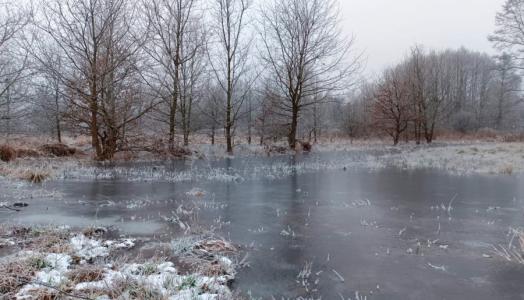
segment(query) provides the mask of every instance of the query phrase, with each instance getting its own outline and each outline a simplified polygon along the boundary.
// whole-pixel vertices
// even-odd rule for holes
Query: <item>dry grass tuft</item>
[[[27,170],[20,175],[19,178],[28,181],[32,183],[41,183],[51,177],[50,173],[46,170],[42,169],[35,169],[33,170]]]
[[[30,291],[30,293],[32,298],[30,299],[47,300],[55,300],[62,299],[64,298],[60,298],[60,292],[56,290],[44,287],[43,287]]]
[[[37,158],[41,157],[41,153],[35,150],[31,149],[26,149],[22,148],[20,149],[16,149],[16,156],[19,158]]]
[[[16,157],[16,151],[13,147],[6,145],[0,145],[0,160],[5,162],[9,162],[15,159]]]
[[[80,267],[73,270],[68,273],[68,277],[75,285],[79,283],[99,281],[104,278],[104,269],[100,266],[94,266],[86,265]]]
[[[31,264],[29,260],[25,260],[23,261],[12,261],[0,263],[0,294],[7,298],[4,299],[11,299],[22,286],[23,285],[31,281],[34,274],[37,270],[36,266]]]
[[[201,267],[199,268],[200,270],[200,274],[210,277],[216,277],[221,276],[229,274],[228,273],[224,266],[217,261],[212,261],[214,262],[203,263]]]
[[[87,237],[100,237],[107,233],[107,229],[102,227],[94,227],[90,226],[92,227],[88,227],[81,232]]]
[[[52,233],[47,233],[37,237],[33,238],[30,242],[30,246],[31,250],[42,251],[53,253],[67,253],[71,251],[68,238],[70,238],[65,234],[57,232],[50,232]]]
[[[199,243],[194,246],[194,248],[198,250],[202,250],[209,253],[228,253],[237,252],[237,249],[230,243],[226,241],[222,240],[207,240]]]
[[[507,175],[512,175],[514,173],[514,169],[512,165],[507,165],[503,167],[502,167],[500,171],[500,173]]]

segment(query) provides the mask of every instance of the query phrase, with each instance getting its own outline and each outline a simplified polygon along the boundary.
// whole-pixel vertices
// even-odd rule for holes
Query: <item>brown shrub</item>
[[[503,138],[503,142],[508,143],[524,142],[524,132],[520,132],[522,133],[517,133],[505,135]]]
[[[301,142],[302,150],[305,152],[311,152],[312,148],[312,144],[308,142]]]
[[[182,158],[184,157],[191,156],[192,154],[191,150],[188,149],[184,147],[178,147],[178,146],[171,149],[169,150],[169,154],[174,157]]]
[[[63,144],[46,144],[41,147],[41,151],[45,152],[44,153],[58,157],[65,157],[74,155],[77,151],[76,149]]]
[[[267,155],[275,153],[280,154],[284,154],[288,153],[288,148],[284,146],[275,145],[271,145],[266,148]]]
[[[10,146],[6,145],[1,145],[0,148],[0,160],[6,162],[8,162],[14,160],[16,157],[16,153],[15,149]]]

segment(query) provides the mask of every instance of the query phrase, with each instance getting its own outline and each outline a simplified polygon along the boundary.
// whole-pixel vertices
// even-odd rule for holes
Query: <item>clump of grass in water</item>
[[[510,262],[516,262],[520,264],[524,264],[524,230],[519,228],[519,229],[510,228],[508,236],[510,236],[510,240],[507,246],[501,245],[492,245],[493,253],[497,256],[505,259]],[[515,245],[515,240],[518,240],[518,245]]]
[[[42,171],[31,171],[26,174],[26,178],[24,178],[32,183],[41,183],[51,176],[50,175],[48,172]]]
[[[505,166],[501,169],[501,173],[507,175],[512,175],[514,171],[513,166],[511,165],[507,165]]]

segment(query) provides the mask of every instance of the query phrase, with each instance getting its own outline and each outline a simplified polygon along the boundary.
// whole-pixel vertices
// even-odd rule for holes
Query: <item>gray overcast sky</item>
[[[383,68],[394,64],[404,57],[410,47],[416,44],[421,44],[428,48],[458,48],[462,46],[472,50],[483,51],[493,54],[495,53],[487,39],[487,35],[494,31],[494,21],[496,12],[500,10],[505,0],[340,0],[341,8],[341,16],[346,32],[354,34],[357,40],[357,47],[365,51],[367,66],[365,74],[370,75],[375,74]]]

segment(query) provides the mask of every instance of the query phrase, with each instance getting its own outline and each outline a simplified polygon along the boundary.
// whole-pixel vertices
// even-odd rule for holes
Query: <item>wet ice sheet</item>
[[[272,174],[287,174],[283,176],[265,176],[239,181],[220,181],[206,180],[173,182],[109,181],[71,181],[48,183],[48,188],[57,190],[64,195],[63,200],[36,202],[25,212],[0,216],[13,221],[32,217],[53,218],[57,210],[72,217],[66,222],[74,222],[75,217],[92,221],[110,220],[119,227],[134,223],[159,224],[163,229],[149,228],[152,234],[160,230],[169,233],[174,226],[163,221],[181,206],[200,202],[200,221],[216,227],[225,236],[251,247],[249,258],[250,268],[242,269],[235,286],[257,297],[307,297],[328,299],[355,298],[356,292],[371,299],[455,299],[468,297],[474,299],[517,299],[524,293],[524,270],[522,266],[494,257],[491,245],[508,244],[508,228],[524,227],[524,183],[521,176],[456,176],[433,171],[405,171],[383,168],[372,171],[355,168],[344,170],[333,157],[323,158],[306,157],[295,160],[288,158],[277,160]],[[232,160],[229,168],[248,174],[248,170],[273,168],[256,160]],[[333,168],[311,168],[306,172],[296,172],[295,167],[317,161],[332,161]]]

